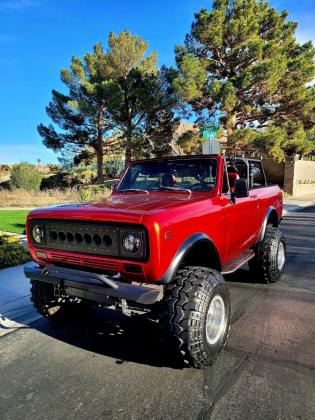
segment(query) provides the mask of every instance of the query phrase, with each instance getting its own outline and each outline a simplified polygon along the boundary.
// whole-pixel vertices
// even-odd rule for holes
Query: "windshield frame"
[[[217,155],[194,155],[192,156],[173,156],[162,158],[158,158],[138,160],[131,161],[122,174],[117,184],[115,189],[115,193],[124,194],[123,190],[120,190],[122,184],[128,172],[132,166],[138,165],[143,163],[166,162],[174,162],[174,163],[187,160],[190,161],[199,160],[203,160],[207,161],[212,160],[216,160],[216,177],[214,185],[208,190],[200,190],[202,191],[194,190],[190,190],[187,188],[175,188],[171,190],[167,188],[163,189],[164,188],[153,190],[143,190],[143,193],[156,193],[156,192],[160,193],[185,192],[203,194],[213,193],[216,189],[218,184],[219,179],[219,160]],[[139,189],[139,193],[142,191]]]

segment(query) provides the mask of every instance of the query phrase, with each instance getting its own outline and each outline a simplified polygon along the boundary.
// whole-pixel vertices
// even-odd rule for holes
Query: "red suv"
[[[279,226],[282,215],[282,193],[278,186],[267,185],[261,161],[241,158],[227,159],[217,155],[202,155],[164,158],[132,162],[125,170],[110,197],[98,202],[68,204],[34,210],[29,214],[27,222],[28,245],[36,265],[25,267],[25,273],[32,283],[31,294],[34,305],[42,315],[53,318],[62,316],[68,308],[90,301],[117,309],[132,307],[158,310],[162,329],[179,356],[187,363],[199,368],[211,363],[225,343],[230,325],[230,296],[223,275],[234,271],[248,262],[255,281],[276,282],[283,273],[286,256],[285,240]]]

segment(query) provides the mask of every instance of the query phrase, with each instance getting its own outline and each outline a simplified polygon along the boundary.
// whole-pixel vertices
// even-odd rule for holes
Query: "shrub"
[[[5,176],[9,174],[10,174],[11,170],[11,169],[9,165],[1,164],[0,165],[0,177]]]
[[[6,235],[0,233],[0,268],[10,267],[22,264],[31,260],[31,256],[29,251],[23,247],[18,237]]]
[[[39,191],[40,186],[42,179],[42,174],[38,172],[35,166],[26,162],[22,162],[14,166],[11,173],[10,183],[11,187],[19,189],[24,189],[28,191]]]
[[[71,185],[72,181],[73,180],[69,179],[69,174],[66,172],[62,171],[58,171],[57,173],[47,176],[43,177],[40,188],[42,190],[60,188],[69,188]]]
[[[95,192],[94,192],[90,189],[80,189],[78,192],[79,200],[82,201],[92,201],[95,197]]]
[[[78,196],[80,201],[88,201],[97,200],[109,196],[111,192],[111,189],[104,185],[88,185],[86,186],[79,186],[78,191]]]
[[[118,178],[123,170],[124,170],[125,162],[120,160],[107,160],[104,164],[104,176],[107,178]]]
[[[49,176],[43,178],[41,185],[41,189],[54,188],[63,188],[72,187],[78,185],[86,185],[92,183],[96,177],[96,169],[85,165],[81,164],[73,168],[65,170],[66,169],[60,169],[53,174]]]
[[[92,168],[92,167],[81,164],[69,170],[69,176],[71,177],[72,181],[72,185],[77,184],[90,184],[96,177],[96,169]]]

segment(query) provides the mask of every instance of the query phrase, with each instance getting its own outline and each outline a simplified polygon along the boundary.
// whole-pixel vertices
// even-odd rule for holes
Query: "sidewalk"
[[[26,328],[26,325],[40,318],[42,318],[33,307],[30,298],[30,282],[24,277],[24,264],[19,266],[2,269],[0,269],[0,337],[18,328]]]
[[[284,204],[283,216],[287,215],[290,211],[291,212],[299,211],[306,207],[311,207],[309,206],[315,205],[315,197],[313,196],[303,196],[305,197],[294,198],[284,199],[283,205]]]

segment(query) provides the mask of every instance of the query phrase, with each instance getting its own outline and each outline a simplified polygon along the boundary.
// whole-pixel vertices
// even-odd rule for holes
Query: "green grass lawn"
[[[25,233],[25,227],[26,217],[29,211],[27,210],[0,210],[0,231],[16,233],[23,234]]]

